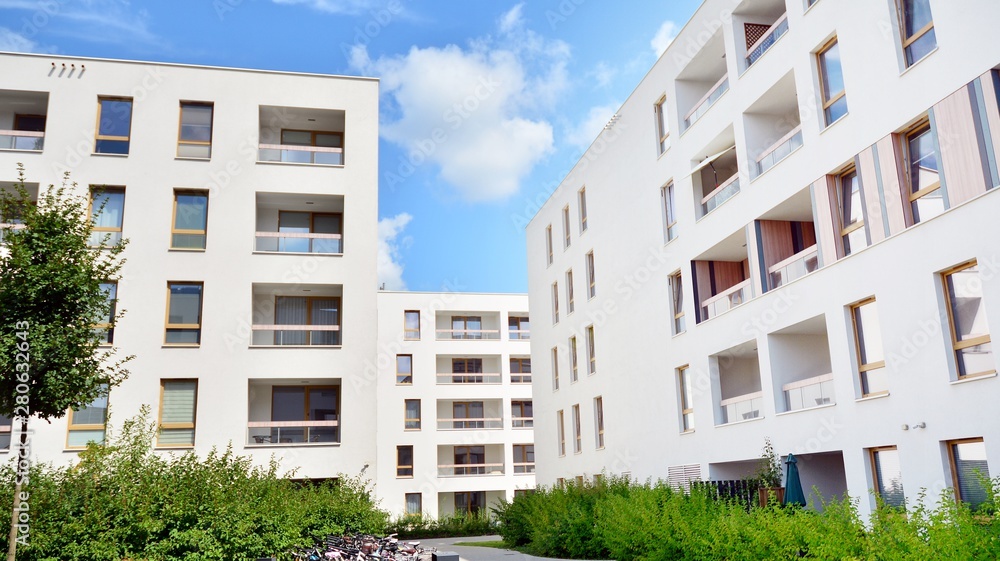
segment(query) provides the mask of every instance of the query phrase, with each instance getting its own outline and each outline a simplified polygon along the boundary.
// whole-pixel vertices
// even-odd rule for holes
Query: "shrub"
[[[400,539],[416,539],[489,535],[497,532],[497,522],[490,517],[488,511],[481,511],[477,513],[459,513],[435,519],[421,515],[406,515],[391,522],[388,527],[387,533],[397,533]]]

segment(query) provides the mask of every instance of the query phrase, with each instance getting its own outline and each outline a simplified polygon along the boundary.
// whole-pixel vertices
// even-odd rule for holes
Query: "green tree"
[[[76,194],[77,188],[66,172],[61,187],[50,186],[33,202],[25,186],[25,169],[18,163],[18,179],[13,191],[0,193],[0,213],[8,224],[11,217],[18,218],[21,226],[2,230],[3,243],[0,247],[0,414],[20,422],[20,442],[17,448],[18,473],[27,473],[27,429],[28,415],[47,421],[61,417],[71,408],[82,408],[122,382],[129,374],[124,366],[132,357],[118,357],[115,348],[101,347],[105,332],[94,325],[110,321],[111,329],[121,316],[101,284],[118,281],[127,239],[112,243],[105,235],[99,250],[90,246],[94,226],[88,200]],[[18,510],[23,496],[20,477],[16,481],[8,561],[13,561],[16,545]]]

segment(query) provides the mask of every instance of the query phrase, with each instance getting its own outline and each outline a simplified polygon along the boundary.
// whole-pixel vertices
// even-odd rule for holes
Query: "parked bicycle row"
[[[293,549],[286,558],[296,561],[327,561],[331,560],[352,561],[380,560],[389,561],[418,561],[425,560],[436,550],[432,548],[423,548],[417,541],[400,542],[394,533],[382,538],[366,534],[350,534],[343,536],[330,536],[310,547]]]

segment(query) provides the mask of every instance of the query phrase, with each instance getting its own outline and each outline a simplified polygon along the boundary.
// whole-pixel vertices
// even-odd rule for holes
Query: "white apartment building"
[[[376,488],[382,507],[394,515],[423,513],[435,517],[486,509],[500,499],[512,500],[517,492],[535,488],[533,416],[528,300],[525,294],[501,294],[382,292],[378,294],[378,329],[377,386],[379,414]]]
[[[975,504],[984,498],[974,473],[1000,474],[1000,424],[994,411],[1000,388],[990,334],[1000,329],[999,158],[1000,148],[1000,45],[992,38],[1000,4],[991,1],[891,0],[848,2],[829,0],[706,0],[527,227],[530,307],[535,321],[532,338],[539,483],[610,473],[674,481],[737,479],[750,474],[768,436],[780,454],[796,453],[804,486],[828,497],[849,492],[870,513],[873,489],[894,505],[956,486],[960,500]]]

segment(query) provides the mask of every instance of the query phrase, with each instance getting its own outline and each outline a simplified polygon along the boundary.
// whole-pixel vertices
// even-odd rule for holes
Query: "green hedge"
[[[965,505],[955,504],[949,491],[943,492],[937,509],[916,506],[906,513],[880,504],[866,526],[859,516],[853,500],[834,500],[823,504],[822,512],[809,509],[775,507],[746,509],[743,504],[712,499],[703,492],[681,493],[662,483],[640,484],[619,478],[607,478],[596,484],[586,483],[549,488],[499,504],[494,510],[500,524],[499,532],[507,544],[539,556],[581,559],[649,560],[762,559],[812,559],[971,560],[1000,559],[1000,517],[996,515],[995,498],[1000,492],[1000,478],[989,483],[989,501],[973,513]]]
[[[488,511],[483,510],[476,513],[456,514],[436,519],[420,515],[406,515],[391,522],[386,533],[396,533],[400,539],[415,539],[491,535],[497,533],[498,527],[496,520],[490,517]]]
[[[110,438],[107,446],[92,446],[80,454],[80,462],[74,467],[57,467],[45,464],[30,467],[30,522],[29,547],[18,547],[18,561],[66,560],[94,561],[149,560],[254,560],[348,530],[379,533],[387,527],[388,514],[378,509],[364,481],[347,477],[318,484],[299,484],[279,475],[279,465],[274,461],[266,468],[254,467],[248,458],[235,455],[232,450],[214,451],[201,459],[191,452],[166,456],[153,453],[155,427],[145,410],[142,416],[125,422],[120,436]],[[14,474],[10,464],[0,472],[0,519],[9,520]],[[0,534],[2,552],[7,550],[7,529]]]

